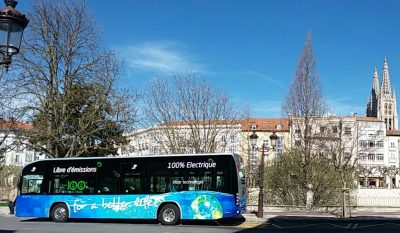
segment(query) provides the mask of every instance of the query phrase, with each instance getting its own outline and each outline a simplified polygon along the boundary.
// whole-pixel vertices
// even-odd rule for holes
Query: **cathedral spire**
[[[381,91],[381,95],[391,95],[391,87],[389,74],[388,63],[386,57],[385,57],[384,61],[382,77]]]
[[[375,90],[375,94],[379,94],[379,86],[378,73],[376,68],[374,69],[373,80],[373,86],[372,88],[374,92]]]
[[[373,80],[372,87],[369,99],[367,103],[367,107],[366,114],[367,117],[378,117],[378,102],[380,95],[379,97],[380,92],[379,87],[379,83],[377,70],[375,67],[373,75]]]

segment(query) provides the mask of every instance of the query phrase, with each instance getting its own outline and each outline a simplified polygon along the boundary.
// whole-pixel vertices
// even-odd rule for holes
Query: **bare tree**
[[[350,190],[355,188],[354,181],[358,175],[356,173],[358,162],[359,153],[364,149],[357,146],[362,133],[367,132],[359,127],[363,126],[363,124],[359,124],[356,117],[349,117],[347,118],[338,118],[337,124],[327,124],[320,126],[320,136],[317,141],[318,143],[318,149],[326,158],[329,166],[332,166],[340,181],[340,185],[342,194],[342,212],[341,217],[348,217],[347,204],[350,200],[346,201],[346,197],[349,196]],[[321,132],[322,127],[325,129]]]
[[[10,140],[11,136],[15,137],[19,135],[17,125],[18,121],[23,117],[23,112],[21,112],[16,100],[15,97],[19,91],[19,90],[15,88],[15,84],[9,79],[9,75],[13,74],[7,74],[0,70],[0,134],[0,171],[4,162],[6,153],[10,150],[15,146],[14,143],[18,140]]]
[[[185,76],[176,75],[172,84],[166,78],[157,78],[150,84],[146,93],[145,106],[145,113],[147,126],[152,127],[156,127],[152,136],[155,141],[161,148],[164,153],[187,153],[191,152],[198,153],[224,151],[229,139],[228,137],[236,130],[240,130],[240,122],[237,120],[239,116],[226,94],[213,88],[200,76],[191,73]]]
[[[32,148],[45,154],[49,157],[102,156],[117,153],[116,146],[127,142],[122,134],[132,123],[134,119],[134,104],[136,99],[128,92],[122,92],[115,87],[115,83],[119,74],[119,65],[113,53],[101,48],[99,42],[99,34],[91,17],[86,10],[85,1],[54,1],[44,0],[33,4],[33,12],[30,16],[31,22],[27,30],[23,45],[24,49],[18,64],[20,69],[17,78],[18,88],[24,89],[23,98],[29,103],[26,107],[32,114],[37,133],[30,138]]]
[[[320,180],[321,174],[314,169],[325,168],[323,161],[319,159],[318,154],[313,151],[313,147],[314,137],[316,136],[315,117],[324,115],[326,108],[325,103],[321,91],[319,79],[316,68],[316,63],[313,52],[312,45],[312,38],[310,30],[307,35],[304,47],[296,71],[295,76],[285,100],[282,105],[282,113],[289,118],[290,130],[295,134],[291,137],[293,141],[292,143],[293,149],[288,153],[294,156],[301,156],[293,161],[298,163],[301,174],[296,175],[300,182],[299,184],[304,193],[308,190],[307,185],[312,183],[315,196],[319,196],[317,190],[323,183],[318,184],[315,182],[323,182]],[[328,172],[328,170],[320,170],[320,172]]]

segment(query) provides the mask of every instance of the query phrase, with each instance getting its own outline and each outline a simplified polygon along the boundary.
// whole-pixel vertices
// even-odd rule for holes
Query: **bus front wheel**
[[[64,204],[61,203],[56,205],[52,208],[51,215],[51,217],[53,221],[58,222],[66,222],[68,219],[69,214],[68,207]]]
[[[178,207],[176,205],[172,204],[166,204],[166,205],[162,207],[160,211],[158,216],[158,220],[164,225],[175,225],[180,219],[180,211]]]

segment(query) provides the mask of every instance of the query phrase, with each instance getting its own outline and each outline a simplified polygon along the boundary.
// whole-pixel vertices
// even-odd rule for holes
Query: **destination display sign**
[[[190,162],[192,161],[184,162],[179,162],[181,161],[175,162],[168,162],[167,167],[167,169],[183,169],[187,168],[188,169],[211,169],[216,168],[216,164],[217,165],[214,161],[210,159],[210,160],[202,162]]]

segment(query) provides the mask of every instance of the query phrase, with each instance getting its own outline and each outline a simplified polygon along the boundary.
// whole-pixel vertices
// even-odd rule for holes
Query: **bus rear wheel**
[[[167,204],[163,206],[160,211],[158,217],[159,222],[164,225],[175,225],[180,219],[180,211],[178,207],[176,205],[172,204]]]
[[[68,207],[64,204],[61,203],[56,205],[52,208],[51,215],[51,217],[54,222],[65,222],[68,220],[69,214]]]

